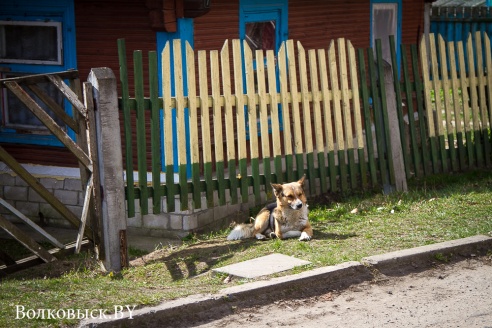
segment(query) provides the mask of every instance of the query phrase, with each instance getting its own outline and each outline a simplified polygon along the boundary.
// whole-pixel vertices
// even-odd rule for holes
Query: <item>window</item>
[[[376,51],[375,44],[375,40],[380,39],[382,48],[382,58],[391,65],[392,62],[391,57],[391,51],[389,43],[389,36],[392,35],[395,37],[395,43],[397,58],[397,64],[399,69],[400,58],[399,58],[401,38],[401,1],[376,0],[372,2],[371,23],[371,44],[375,52]]]
[[[33,130],[32,133],[43,134],[48,134],[48,130],[16,96],[12,94],[10,90],[4,87],[2,98],[3,102],[1,107],[5,108],[3,122],[4,120],[4,127],[22,130]],[[62,108],[64,99],[60,91],[51,83],[39,83],[38,87]],[[28,88],[23,88],[60,126],[64,125],[63,121],[54,114],[49,108],[49,107],[39,100],[37,96]],[[20,76],[18,74],[14,75],[9,74],[5,74],[4,77],[8,78]]]
[[[275,19],[270,21],[262,22],[254,22],[246,23],[245,30],[245,39],[251,48],[253,52],[256,50],[276,50],[276,35],[275,37],[276,29],[275,30],[276,23]]]
[[[58,72],[70,69],[77,69],[75,42],[74,0],[18,0],[2,2],[0,14],[0,78],[7,78],[28,75]],[[1,88],[0,93],[0,142],[58,146],[63,146],[17,97],[6,88]],[[70,115],[72,111],[70,103],[64,99],[59,91],[49,83],[38,85],[45,93]],[[33,91],[26,87],[24,89],[58,124],[67,129],[69,136],[74,137],[74,132],[64,126],[62,121],[53,114],[44,103],[38,100]]]
[[[61,22],[41,22],[19,21],[0,21],[0,63],[14,63],[37,64],[62,64]]]

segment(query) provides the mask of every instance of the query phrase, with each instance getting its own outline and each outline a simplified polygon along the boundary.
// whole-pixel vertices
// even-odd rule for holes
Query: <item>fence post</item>
[[[384,62],[384,78],[386,97],[387,112],[390,134],[390,139],[387,143],[387,147],[391,147],[392,157],[393,166],[395,177],[396,191],[407,191],[407,185],[401,139],[397,113],[396,98],[392,68],[388,63]]]
[[[95,107],[96,127],[98,162],[101,187],[101,201],[103,248],[104,254],[101,260],[105,270],[119,272],[121,268],[127,266],[126,229],[127,225],[126,221],[122,155],[116,77],[110,68],[92,68],[87,80],[92,83]]]

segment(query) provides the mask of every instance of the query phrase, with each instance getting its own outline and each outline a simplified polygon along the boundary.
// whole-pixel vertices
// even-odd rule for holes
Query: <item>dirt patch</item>
[[[191,326],[198,327],[251,327],[280,327],[284,326],[305,327],[333,326],[342,327],[463,327],[492,327],[492,300],[490,296],[492,289],[490,278],[492,271],[492,261],[490,256],[467,259],[453,263],[440,263],[425,271],[400,277],[378,276],[373,280],[353,285],[345,289],[335,290],[326,290],[317,286],[317,294],[305,297],[311,292],[307,289],[291,291],[290,295],[282,297],[276,296],[268,303],[258,304],[256,300],[246,300],[229,304],[227,309],[212,309],[202,314],[194,316],[195,321],[175,322],[179,327]],[[259,294],[259,299],[266,296]],[[216,311],[222,316],[217,316]]]

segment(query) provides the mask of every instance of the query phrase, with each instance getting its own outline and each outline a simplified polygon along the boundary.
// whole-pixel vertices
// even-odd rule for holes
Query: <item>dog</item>
[[[299,237],[299,241],[309,241],[313,235],[313,231],[308,219],[308,206],[304,188],[305,175],[299,181],[283,184],[271,184],[276,199],[275,203],[265,206],[258,214],[254,220],[254,223],[236,225],[227,238],[229,240],[237,240],[255,237],[260,240],[268,238],[277,238],[282,239]]]

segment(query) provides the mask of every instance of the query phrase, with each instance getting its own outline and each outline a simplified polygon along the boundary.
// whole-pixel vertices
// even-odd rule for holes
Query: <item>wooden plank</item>
[[[465,170],[465,150],[463,144],[463,131],[461,115],[462,114],[461,107],[460,87],[457,72],[456,54],[454,44],[454,42],[447,42],[448,50],[448,55],[451,80],[452,97],[454,114],[455,127],[457,143],[458,151],[458,157],[459,167],[461,170]]]
[[[299,68],[299,75],[301,91],[301,100],[304,128],[303,132],[304,136],[305,148],[308,172],[307,176],[309,183],[309,191],[312,196],[316,193],[315,187],[314,168],[314,159],[313,134],[311,124],[312,124],[311,111],[309,99],[310,91],[308,85],[308,76],[305,51],[300,42],[297,43]]]
[[[37,85],[33,84],[28,86],[28,88],[43,102],[66,124],[76,133],[79,133],[79,128],[77,124],[73,118],[69,116],[61,106],[51,97],[47,95],[45,91]]]
[[[354,148],[351,113],[348,84],[347,59],[345,41],[344,38],[337,38],[338,48],[338,56],[340,75],[341,98],[341,102],[343,117],[343,129],[345,133],[346,150],[348,157],[349,171],[349,175],[352,189],[355,189],[357,184],[357,173],[355,167],[355,152]]]
[[[490,39],[487,33],[484,33],[484,41],[485,55],[487,72],[492,72],[492,55],[491,44]],[[489,129],[492,129],[492,104],[491,106],[492,100],[492,74],[488,73],[486,79],[486,83],[487,87],[486,96],[489,101],[488,111],[489,119]],[[490,136],[490,143],[492,143],[492,133]]]
[[[383,127],[384,138],[386,145],[387,162],[388,166],[390,183],[393,187],[395,184],[395,175],[391,142],[389,127],[388,110],[387,106],[386,91],[385,83],[379,83],[380,95],[381,96],[380,101],[382,113],[383,123]],[[382,56],[382,51],[381,40],[376,40],[377,66],[378,75],[381,81],[385,75],[384,68],[384,60]]]
[[[423,171],[426,176],[430,174],[429,168],[430,160],[430,156],[427,144],[428,137],[426,127],[426,123],[424,111],[423,90],[422,85],[422,81],[419,67],[417,45],[411,45],[412,70],[413,74],[415,93],[416,98],[419,121],[420,143],[420,147],[422,156],[422,161]]]
[[[4,217],[0,214],[0,228],[2,228],[10,235],[18,241],[41,259],[46,262],[52,262],[57,259],[47,251],[40,246],[35,240],[30,237],[25,233]]]
[[[46,76],[58,76],[62,79],[67,79],[71,80],[79,78],[79,74],[78,70],[68,70],[64,71],[49,73],[38,74],[30,75],[26,75],[15,77],[10,78],[0,79],[0,87],[4,87],[4,82],[15,82],[24,84],[29,85],[33,84],[44,83],[48,81]]]
[[[123,113],[123,119],[125,151],[126,186],[125,190],[126,194],[127,212],[128,217],[135,217],[135,193],[133,173],[133,162],[132,131],[129,98],[128,73],[125,39],[117,39],[118,48],[120,73],[121,97]]]
[[[478,102],[477,83],[475,66],[474,57],[473,43],[472,39],[472,35],[470,34],[467,41],[468,67],[468,79],[470,91],[470,95],[472,118],[473,123],[474,145],[476,155],[477,165],[481,168],[483,165],[483,157],[481,136],[480,125],[479,119],[480,119]]]
[[[57,88],[79,113],[84,117],[87,115],[85,106],[78,97],[62,79],[59,75],[46,75],[49,81],[57,87]]]
[[[164,160],[166,175],[167,199],[166,198],[167,210],[169,212],[175,212],[175,196],[174,165],[173,134],[173,113],[172,115],[173,107],[171,100],[171,74],[170,45],[167,41],[161,55],[162,67],[162,86],[163,108],[163,124],[162,124],[164,131]]]
[[[207,68],[206,51],[198,51],[199,77],[200,108],[201,117],[202,137],[202,144],[204,172],[206,187],[206,193],[207,205],[209,208],[214,206],[214,199],[213,194],[214,192],[212,176],[212,162],[211,145],[210,122],[210,113],[208,99],[208,85]]]
[[[154,51],[149,51],[149,87],[151,106],[150,124],[151,134],[150,138],[151,140],[151,159],[152,181],[152,195],[153,213],[156,214],[161,212],[161,199],[162,195],[160,185],[161,185],[160,178],[162,168],[161,167],[160,130],[160,107],[158,88],[159,88],[158,81],[158,76],[157,53]]]
[[[270,187],[271,183],[271,157],[269,131],[269,121],[267,105],[267,93],[265,79],[265,74],[263,50],[256,50],[256,70],[259,104],[261,141],[263,164],[263,173],[265,180],[264,180],[267,199],[273,198],[273,194]]]
[[[371,114],[371,107],[369,103],[369,92],[367,84],[367,77],[365,60],[364,55],[364,49],[358,49],[358,56],[360,76],[361,90],[361,94],[363,107],[364,127],[365,128],[366,144],[368,161],[369,171],[371,179],[371,183],[372,187],[376,186],[378,182],[377,179],[376,164],[374,159],[375,157],[373,137],[372,129]]]
[[[228,172],[229,172],[228,177],[230,184],[230,195],[232,204],[237,204],[238,200],[238,187],[236,161],[234,133],[234,115],[232,103],[231,84],[230,64],[228,40],[225,41],[220,53],[223,95],[224,103],[224,115],[226,138],[226,149]]]
[[[433,34],[429,35],[430,41],[430,54],[431,62],[432,84],[434,91],[434,98],[435,110],[434,114],[435,124],[437,136],[439,142],[440,156],[442,171],[447,173],[448,169],[447,160],[447,156],[444,138],[443,123],[442,115],[443,111],[442,107],[440,94],[441,90],[441,81],[439,75],[439,69],[437,57],[438,55],[436,48],[436,44],[435,39]]]
[[[484,61],[483,56],[481,35],[481,31],[477,31],[475,34],[475,40],[476,54],[478,82],[479,106],[481,126],[481,137],[483,141],[483,148],[485,164],[486,166],[490,166],[491,162],[490,154],[491,152],[491,148],[488,131],[489,127],[489,119],[487,109],[487,105],[485,80]]]
[[[406,51],[406,47],[402,45],[401,50],[402,66],[402,74],[404,82],[404,89],[406,100],[408,121],[409,125],[410,143],[413,166],[413,170],[416,177],[422,177],[420,166],[421,165],[417,140],[417,132],[415,124],[414,113],[415,113],[414,109],[412,89],[412,83],[410,79],[410,74],[408,70],[408,64]],[[402,109],[399,110],[400,130],[403,145],[407,145],[405,129],[406,129],[403,123],[402,113]],[[407,178],[411,178],[410,171],[410,160],[408,157],[408,152],[404,150],[404,155]],[[399,80],[395,85],[395,89],[399,84]],[[421,121],[424,118],[419,116]],[[392,63],[395,64],[396,60]]]
[[[300,101],[298,92],[296,62],[293,41],[289,39],[286,43],[288,72],[292,111],[292,121],[294,128],[293,130],[294,134],[293,138],[294,152],[296,159],[296,170],[297,174],[296,179],[300,179],[304,173],[304,158],[303,139],[307,139],[302,135],[301,128],[301,122],[299,106]]]
[[[91,161],[87,155],[67,134],[64,130],[60,128],[54,120],[31,98],[28,93],[21,88],[16,82],[6,82],[5,84],[9,90],[21,100],[28,108],[48,129],[51,132],[68,148],[88,170],[92,170],[92,165]]]
[[[16,264],[16,261],[13,259],[6,253],[0,249],[0,262],[3,262],[7,267]]]
[[[448,147],[450,154],[450,158],[452,171],[458,171],[458,166],[456,150],[454,145],[455,143],[453,121],[451,103],[451,97],[450,93],[451,87],[449,78],[448,73],[448,62],[447,57],[446,46],[444,40],[441,35],[439,35],[438,42],[440,63],[441,73],[441,80],[444,98],[444,108],[446,124],[447,137],[447,141]]]
[[[103,224],[102,219],[102,211],[101,207],[102,203],[102,195],[101,197],[102,190],[100,180],[96,131],[96,124],[94,104],[93,89],[92,84],[88,82],[83,82],[83,98],[84,105],[87,109],[87,130],[89,154],[93,163],[93,170],[92,174],[93,184],[93,200],[92,205],[90,208],[89,217],[90,221],[89,224],[93,231],[92,238],[93,245],[102,245],[104,242],[104,238],[102,232],[102,228]],[[103,247],[99,249],[101,259],[105,256]]]
[[[16,208],[11,205],[6,201],[4,199],[0,198],[0,205],[4,206],[4,207],[16,216],[34,229],[42,235],[53,244],[53,245],[62,249],[64,248],[64,245],[38,225],[16,209]]]
[[[371,122],[375,125],[376,138],[377,152],[378,156],[379,170],[381,178],[383,185],[389,184],[387,169],[386,158],[384,151],[384,129],[382,120],[381,118],[382,112],[379,90],[378,91],[377,77],[378,75],[376,66],[376,62],[374,60],[374,56],[373,49],[369,48],[367,49],[368,59],[368,69],[370,82],[371,92],[373,103],[372,102],[374,122]]]
[[[406,127],[404,123],[403,114],[403,106],[402,93],[400,79],[398,72],[398,65],[396,51],[395,39],[392,34],[389,39],[390,43],[391,61],[393,76],[393,82],[396,99],[396,109],[398,121],[403,158],[404,162],[405,174],[407,178],[411,178],[411,164],[409,156],[409,151],[407,151],[407,145],[415,151],[414,144],[409,144],[407,141]],[[406,86],[409,78],[407,74],[408,67],[406,65],[406,55],[404,58],[405,46],[401,44],[401,57],[402,63],[401,67],[402,71],[402,77]],[[413,109],[412,94],[406,90],[407,110],[408,120],[412,119],[413,124],[413,111],[409,111],[411,107]],[[410,136],[415,135],[415,130],[410,126]],[[415,173],[417,173],[417,165],[414,158],[413,164]]]
[[[15,261],[15,264],[10,266],[4,266],[0,265],[0,274],[3,273],[8,274],[31,267],[37,265],[44,263],[45,262],[38,257],[34,255],[23,259]],[[55,254],[60,256],[60,258],[68,255],[72,253],[75,247],[75,243],[71,243],[66,245],[64,249],[55,248],[47,251],[51,254]],[[86,248],[91,245],[87,239],[84,239],[82,243],[82,247]]]
[[[350,86],[352,93],[352,101],[354,120],[354,124],[356,136],[356,146],[358,154],[359,172],[361,179],[362,187],[366,189],[368,184],[367,179],[367,173],[365,161],[364,156],[364,146],[361,111],[360,108],[360,103],[359,88],[357,70],[357,63],[356,59],[355,50],[351,42],[347,39],[347,45],[349,62],[350,82]]]
[[[340,182],[342,191],[346,191],[348,189],[347,182],[347,165],[345,159],[345,143],[343,133],[341,99],[341,93],[338,82],[338,75],[334,41],[332,39],[328,51],[328,66],[330,75],[331,87],[333,95],[333,113],[335,124],[336,143],[337,145],[338,165],[340,169]]]
[[[81,247],[85,228],[87,219],[89,212],[89,206],[91,205],[91,201],[93,188],[93,175],[91,175],[89,179],[86,187],[83,206],[81,216],[79,230],[76,241],[75,252],[77,255],[80,251]]]
[[[280,86],[280,93],[283,124],[284,151],[286,171],[286,178],[289,182],[294,180],[293,167],[292,135],[289,103],[288,94],[288,73],[286,60],[287,58],[285,41],[281,46],[278,53],[278,62]]]
[[[321,111],[321,94],[318,79],[318,72],[316,52],[313,48],[308,53],[310,72],[311,89],[313,97],[312,105],[313,105],[314,124],[315,136],[316,150],[318,162],[318,168],[317,168],[320,184],[320,189],[321,193],[325,193],[328,191],[326,171],[324,151],[325,146],[323,138],[323,125]],[[312,181],[310,184],[314,184]]]
[[[35,178],[22,166],[10,155],[8,154],[4,148],[0,146],[0,160],[4,162],[8,166],[21,178],[30,185],[32,189],[36,192],[44,199],[59,213],[65,218],[73,225],[77,228],[79,227],[79,219],[62,203],[55,197]],[[86,235],[88,238],[92,238],[92,230],[88,228],[86,231]]]
[[[182,53],[181,39],[174,39],[173,42],[174,66],[174,85],[176,106],[175,110],[176,114],[176,126],[177,146],[178,168],[180,191],[180,200],[181,210],[183,211],[188,209],[188,195],[187,172],[187,149],[186,145],[187,133],[185,126],[186,116],[185,110],[183,76]]]
[[[241,198],[243,203],[248,202],[249,197],[247,175],[247,149],[246,142],[245,119],[245,104],[243,96],[244,91],[243,86],[243,80],[242,57],[240,40],[235,39],[233,42],[233,53],[234,71],[236,111],[236,120],[238,144],[238,153],[239,171],[238,178],[240,182]]]
[[[432,101],[431,92],[433,90],[430,77],[430,70],[428,60],[428,52],[425,40],[423,36],[420,43],[420,59],[422,75],[424,96],[426,112],[427,124],[430,145],[431,147],[431,155],[433,167],[433,173],[439,173],[438,158],[436,140],[437,139],[436,130],[434,122],[434,118]]]
[[[328,73],[326,61],[326,54],[324,49],[318,49],[318,59],[320,71],[320,78],[322,102],[323,108],[324,126],[327,158],[328,160],[328,168],[330,180],[330,191],[334,192],[338,190],[337,185],[337,167],[335,163],[335,152],[333,134],[333,127],[331,105],[332,94],[329,89],[329,85],[327,73]]]
[[[191,64],[187,65],[188,93],[188,104],[190,131],[191,171],[192,177],[193,199],[193,205],[195,209],[201,208],[200,170],[198,127],[198,120],[196,90],[195,56],[192,48],[188,42],[186,42],[186,62]]]
[[[146,129],[144,101],[143,63],[142,58],[142,50],[137,50],[133,52],[134,75],[134,81],[135,97],[137,105],[136,111],[137,149],[138,177],[138,186],[140,190],[140,208],[142,215],[148,214],[148,204],[149,192],[147,182],[147,166],[146,133]]]
[[[243,47],[245,70],[247,97],[248,101],[247,105],[249,128],[248,135],[249,133],[249,139],[251,159],[251,167],[253,183],[253,192],[256,204],[261,203],[260,179],[259,162],[258,139],[257,123],[256,104],[255,75],[253,64],[252,52],[245,39],[243,42]]]
[[[463,117],[464,127],[469,169],[475,165],[475,156],[473,150],[473,136],[472,138],[473,129],[471,126],[470,116],[471,117],[469,104],[470,104],[469,94],[468,89],[468,83],[466,71],[465,60],[465,54],[463,44],[460,40],[457,44],[458,50],[458,59],[460,70],[460,84],[462,96]]]
[[[218,186],[218,191],[219,205],[223,206],[226,204],[225,193],[225,174],[224,155],[223,144],[224,140],[223,135],[223,127],[222,120],[223,116],[222,112],[222,108],[220,104],[220,75],[219,77],[220,70],[218,58],[218,53],[215,49],[210,52],[210,68],[211,76],[212,98],[212,106],[213,120],[214,134],[215,152],[216,174]]]
[[[267,56],[268,91],[270,98],[270,111],[272,135],[272,141],[276,182],[277,183],[283,183],[282,158],[282,154],[280,122],[279,112],[282,108],[279,108],[279,96],[277,93],[277,82],[276,69],[275,56],[273,51],[269,50],[266,52]]]

